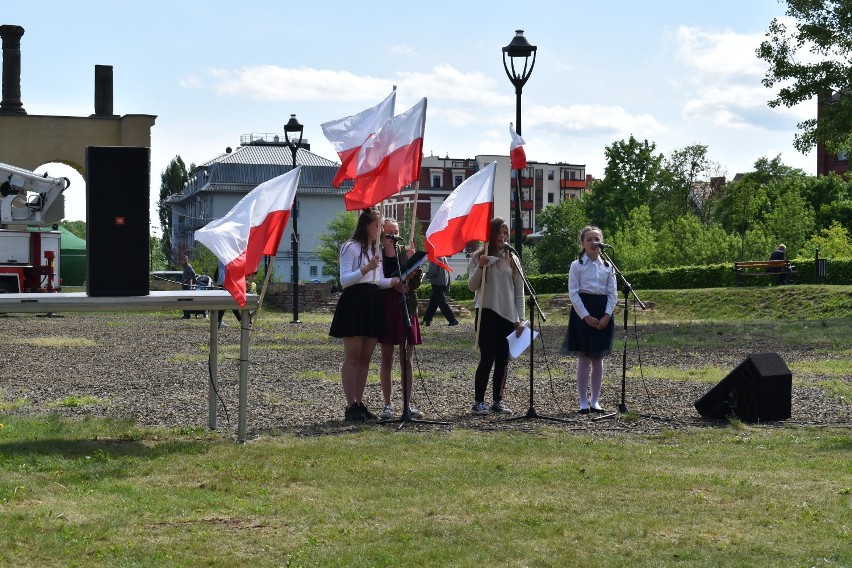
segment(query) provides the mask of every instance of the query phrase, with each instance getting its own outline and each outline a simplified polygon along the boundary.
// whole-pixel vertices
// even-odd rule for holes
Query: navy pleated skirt
[[[607,327],[603,330],[598,330],[586,324],[572,307],[567,330],[559,354],[566,356],[585,356],[595,360],[611,354],[615,325],[612,317]],[[607,296],[581,293],[580,296],[589,314],[597,318],[603,317],[606,312]]]

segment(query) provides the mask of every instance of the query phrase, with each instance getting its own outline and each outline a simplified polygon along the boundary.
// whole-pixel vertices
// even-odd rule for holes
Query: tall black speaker
[[[708,392],[693,404],[702,416],[709,418],[724,418],[732,414],[746,421],[771,421],[788,419],[791,415],[792,375],[782,358],[777,353],[764,353],[751,355]]]
[[[149,243],[150,149],[145,147],[86,147],[87,260],[86,265],[86,289],[89,296],[136,296],[149,294]]]

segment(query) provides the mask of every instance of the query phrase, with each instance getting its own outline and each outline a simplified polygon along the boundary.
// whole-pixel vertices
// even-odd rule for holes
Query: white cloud
[[[213,79],[215,91],[222,95],[246,98],[265,101],[352,101],[377,100],[384,98],[391,89],[393,83],[389,80],[366,76],[360,76],[344,71],[322,70],[305,67],[297,68],[286,68],[272,65],[243,67],[237,70],[215,69],[208,70]]]
[[[765,88],[761,83],[767,67],[765,63],[757,58],[755,51],[764,37],[763,33],[742,34],[731,31],[707,31],[700,28],[681,26],[671,36],[675,61],[681,64],[680,74],[670,82],[672,87],[686,95],[682,107],[682,115],[685,120],[706,122],[718,127],[740,131],[749,130],[789,130],[792,124],[813,115],[816,110],[805,103],[791,109],[783,108],[769,109],[767,102],[775,96],[775,90]]]
[[[391,47],[390,51],[392,54],[405,55],[411,55],[415,52],[410,46],[403,44]]]
[[[587,136],[605,135],[610,136],[619,136],[633,134],[640,136],[666,131],[653,115],[645,113],[631,116],[622,106],[588,105],[573,105],[566,107],[560,105],[552,106],[534,105],[524,109],[524,124],[559,133]]]

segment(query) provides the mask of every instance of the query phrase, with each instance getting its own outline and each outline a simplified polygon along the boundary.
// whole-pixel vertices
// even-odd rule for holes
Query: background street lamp
[[[516,30],[516,35],[508,45],[502,48],[504,68],[509,79],[515,87],[516,97],[516,131],[519,137],[522,133],[521,120],[521,100],[523,87],[531,75],[535,62],[537,47],[529,43],[523,34],[523,30]],[[520,256],[522,249],[521,193],[522,170],[517,170],[515,193],[515,248]]]
[[[292,268],[293,302],[293,319],[292,323],[301,323],[299,319],[299,260],[298,256],[299,246],[298,221],[298,190],[294,198],[291,210],[292,229],[291,240],[291,248],[293,261]],[[292,151],[292,159],[293,169],[295,169],[297,162],[297,155],[298,149],[302,142],[304,127],[297,120],[295,114],[291,114],[289,121],[284,127],[285,139],[285,145]],[[290,139],[291,134],[294,139],[296,134],[298,134],[298,142]]]

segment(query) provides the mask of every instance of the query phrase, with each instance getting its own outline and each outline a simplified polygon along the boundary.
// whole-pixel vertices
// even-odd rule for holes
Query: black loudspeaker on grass
[[[86,147],[87,260],[86,265],[86,291],[89,296],[133,296],[148,295],[150,291],[149,272],[149,243],[150,149],[146,147]]]
[[[791,418],[792,398],[792,373],[778,353],[762,353],[751,355],[708,392],[693,404],[703,417],[720,419],[733,415],[745,421],[776,421]]]

